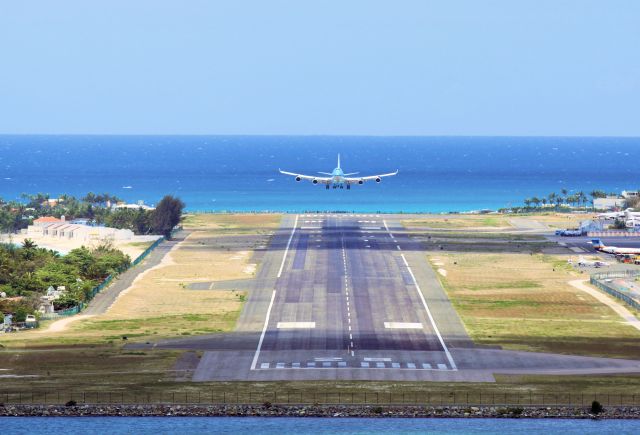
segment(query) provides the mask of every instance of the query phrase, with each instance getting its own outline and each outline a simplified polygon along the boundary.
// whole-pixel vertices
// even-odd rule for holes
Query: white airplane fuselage
[[[382,173],[378,175],[359,176],[355,176],[359,172],[349,173],[345,173],[341,167],[340,162],[340,156],[338,155],[337,167],[330,173],[318,172],[324,176],[312,175],[308,175],[287,171],[279,170],[279,172],[285,175],[293,176],[297,182],[304,180],[311,181],[313,185],[321,184],[325,185],[326,189],[330,189],[332,187],[334,189],[344,189],[342,188],[350,189],[352,184],[362,185],[367,181],[375,181],[376,183],[380,183],[383,177],[388,177],[397,175],[398,171],[387,173]]]

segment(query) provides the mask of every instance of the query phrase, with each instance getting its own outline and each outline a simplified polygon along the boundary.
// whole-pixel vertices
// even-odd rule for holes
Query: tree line
[[[41,303],[40,297],[51,287],[56,288],[63,285],[66,289],[65,294],[53,303],[56,310],[74,306],[87,300],[92,290],[109,275],[121,271],[129,266],[131,258],[113,247],[108,243],[104,243],[92,249],[85,247],[74,249],[64,256],[54,251],[39,247],[31,239],[25,239],[20,246],[9,244],[0,245],[0,290],[6,297],[0,299],[0,312],[16,312],[16,321],[23,321],[25,315],[33,313]]]
[[[86,219],[93,225],[103,225],[114,228],[131,230],[136,234],[161,234],[169,238],[172,230],[179,222],[185,205],[180,199],[167,194],[159,203],[154,211],[141,208],[116,208],[112,206],[121,201],[119,197],[106,193],[98,194],[90,192],[80,199],[70,195],[63,195],[53,201],[48,194],[39,193],[31,195],[23,194],[20,201],[3,201],[0,197],[0,232],[16,232],[32,224],[34,219],[44,216],[64,217],[68,220],[81,218]]]
[[[577,207],[585,207],[589,204],[593,205],[595,199],[607,197],[607,193],[601,190],[593,190],[588,195],[581,191],[570,194],[567,189],[562,189],[559,194],[554,192],[550,193],[546,196],[540,197],[536,196],[524,199],[524,203],[527,208],[538,208],[542,206],[552,205],[559,208],[565,205]],[[610,194],[614,196],[618,194]]]

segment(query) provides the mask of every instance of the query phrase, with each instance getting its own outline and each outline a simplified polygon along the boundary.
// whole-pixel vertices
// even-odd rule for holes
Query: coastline
[[[589,406],[577,407],[569,407],[513,406],[509,407],[489,406],[446,406],[438,407],[411,405],[398,406],[378,405],[273,405],[266,403],[262,405],[199,404],[171,405],[158,404],[152,405],[97,404],[74,406],[48,405],[8,405],[0,404],[0,417],[185,417],[316,417],[339,418],[508,418],[543,419],[547,418],[570,419],[640,419],[640,407],[607,407],[598,415],[591,414]]]

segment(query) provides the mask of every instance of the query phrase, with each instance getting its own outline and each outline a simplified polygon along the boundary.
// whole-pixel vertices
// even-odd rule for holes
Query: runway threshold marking
[[[265,319],[265,321],[261,335],[259,341],[251,366],[251,370],[255,370],[256,366],[264,339],[268,325],[271,310],[273,306],[276,294],[276,290],[273,290],[270,302]]]
[[[299,216],[297,214],[295,220],[292,230],[291,234],[288,240],[281,264],[280,268],[277,275],[277,278],[280,278],[283,270],[287,255],[290,248],[290,245],[297,227],[298,220]]]
[[[405,255],[401,254],[403,261],[409,272],[415,286],[420,299],[426,311],[433,328],[453,370],[457,370],[457,367],[444,341],[434,320],[431,312],[428,306],[413,272],[406,259]]]

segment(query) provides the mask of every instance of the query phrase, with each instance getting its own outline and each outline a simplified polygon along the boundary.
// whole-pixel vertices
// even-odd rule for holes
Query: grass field
[[[194,214],[185,216],[183,223],[184,229],[204,230],[216,230],[216,234],[265,234],[277,228],[281,220],[282,216],[278,214]]]
[[[444,229],[491,229],[493,230],[503,228],[507,229],[512,227],[508,220],[508,216],[498,215],[426,215],[426,216],[414,219],[403,220],[402,223],[406,228],[421,228]]]
[[[446,270],[446,277],[439,277],[472,338],[477,343],[502,346],[511,349],[598,356],[624,357],[640,359],[640,332],[623,322],[617,314],[590,296],[568,285],[568,281],[577,277],[564,258],[526,253],[443,253],[430,256],[431,263],[438,268]]]
[[[528,220],[542,224],[546,226],[550,229],[560,229],[573,228],[578,227],[581,221],[593,218],[596,215],[590,214],[574,214],[547,212],[546,213],[505,215],[491,215],[481,214],[459,215],[426,215],[419,218],[402,220],[402,223],[407,229],[413,229],[456,230],[475,231],[511,231],[516,229],[511,219],[523,220]]]
[[[551,228],[556,229],[560,229],[575,228],[579,226],[580,222],[586,220],[594,218],[595,214],[578,214],[556,213],[544,213],[540,214],[524,215],[537,221],[545,224]]]

